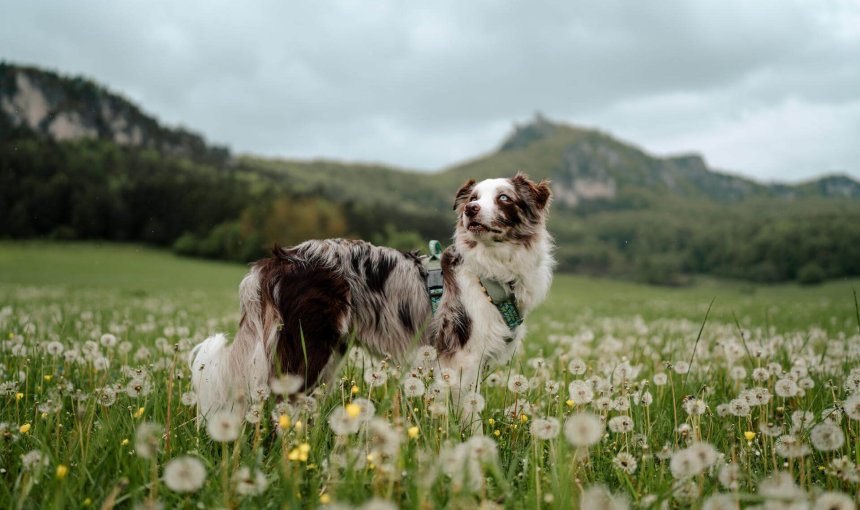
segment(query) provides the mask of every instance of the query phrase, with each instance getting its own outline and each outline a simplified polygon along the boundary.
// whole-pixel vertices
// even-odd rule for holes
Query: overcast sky
[[[413,169],[438,169],[495,149],[516,121],[523,122],[539,110],[551,119],[600,128],[656,154],[700,151],[711,166],[767,180],[797,180],[833,171],[860,177],[860,1],[792,0],[528,1],[437,0],[289,1],[1,1],[0,58],[88,76],[127,96],[168,124],[183,124],[236,151],[299,158],[315,157],[380,162]]]

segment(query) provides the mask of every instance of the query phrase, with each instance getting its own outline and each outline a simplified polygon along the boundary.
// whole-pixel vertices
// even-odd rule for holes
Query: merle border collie
[[[479,278],[489,278],[510,286],[518,309],[524,317],[545,298],[551,283],[554,264],[552,239],[545,227],[551,196],[549,181],[534,182],[520,172],[515,177],[466,182],[455,195],[454,208],[458,213],[454,241],[440,256],[444,291],[434,315],[425,286],[426,271],[418,255],[355,240],[333,239],[308,241],[290,248],[274,247],[273,256],[255,263],[240,285],[241,319],[235,339],[229,346],[224,335],[211,336],[193,349],[189,358],[200,417],[227,407],[242,412],[278,373],[302,376],[306,390],[334,375],[350,341],[379,356],[408,363],[410,352],[419,345],[432,345],[438,351],[438,363],[458,375],[451,387],[476,389],[481,366],[508,362],[526,333],[525,323],[511,330],[494,304],[488,300]]]

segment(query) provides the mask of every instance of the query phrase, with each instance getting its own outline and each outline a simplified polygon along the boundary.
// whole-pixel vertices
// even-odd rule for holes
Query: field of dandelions
[[[234,333],[238,319],[235,289],[244,268],[177,259],[156,252],[82,246],[19,247],[5,243],[0,250],[0,508],[309,508],[552,508],[853,509],[857,504],[860,456],[860,324],[850,281],[809,289],[793,287],[756,288],[709,281],[693,289],[656,289],[632,284],[559,276],[549,301],[530,318],[527,343],[511,364],[486,372],[479,393],[464,393],[454,402],[448,383],[451,374],[439,369],[433,348],[420,348],[410,364],[376,359],[353,347],[334,383],[306,395],[296,393],[300,381],[280,376],[258,390],[246,415],[216,414],[206,423],[198,422],[186,359],[190,347],[214,332]]]

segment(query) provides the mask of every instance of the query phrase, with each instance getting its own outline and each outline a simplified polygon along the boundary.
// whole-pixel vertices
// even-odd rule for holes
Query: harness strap
[[[514,330],[523,323],[523,319],[516,304],[516,299],[514,293],[509,284],[504,285],[495,280],[486,278],[480,278],[480,284],[491,302],[496,306],[510,330]]]
[[[515,296],[510,284],[502,284],[496,280],[485,278],[479,278],[480,285],[490,301],[498,310],[509,329],[513,331],[524,322],[517,305]],[[441,262],[442,247],[438,240],[432,240],[429,244],[429,257],[423,260],[423,266],[427,273],[425,284],[433,314],[437,312],[444,290]],[[512,337],[505,341],[513,341]]]
[[[442,251],[441,244],[436,239],[429,242],[429,248],[430,256],[426,259],[424,264],[427,274],[425,283],[433,314],[436,314],[444,289],[441,265],[441,255]]]

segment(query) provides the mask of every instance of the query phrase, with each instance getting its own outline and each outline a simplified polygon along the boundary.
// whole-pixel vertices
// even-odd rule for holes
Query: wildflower
[[[100,341],[101,345],[105,347],[110,348],[117,344],[117,339],[115,335],[108,333],[101,335]]]
[[[292,395],[300,391],[304,383],[304,379],[298,375],[290,374],[284,374],[272,378],[269,382],[269,387],[274,394],[279,395]]]
[[[736,510],[739,508],[734,496],[723,494],[715,494],[705,499],[702,505],[702,510]]]
[[[522,393],[528,391],[529,387],[528,381],[526,377],[520,374],[516,374],[511,376],[508,382],[508,388],[511,392],[516,393]]]
[[[623,415],[612,417],[608,422],[609,430],[614,433],[627,433],[632,431],[634,426],[633,420],[629,416]]]
[[[291,424],[290,417],[284,414],[281,414],[278,418],[278,425],[279,429],[284,430],[290,429],[289,428]]]
[[[801,503],[805,503],[806,495],[804,490],[795,484],[793,477],[789,473],[783,472],[779,472],[759,484],[759,494],[765,498],[777,500],[783,503],[782,507],[790,507],[789,503],[793,501]],[[800,507],[805,507],[805,505],[801,504]]]
[[[485,400],[478,392],[470,392],[462,399],[461,406],[466,416],[479,413],[485,408]]]
[[[245,421],[252,424],[257,424],[261,421],[263,413],[263,409],[261,403],[255,403],[250,406],[246,412],[245,417]]]
[[[188,391],[181,394],[181,403],[186,406],[192,406],[196,405],[197,401],[197,394],[193,391]]]
[[[746,369],[742,366],[732,366],[729,372],[729,377],[734,380],[742,380],[747,377],[747,373]]]
[[[672,454],[670,462],[670,470],[674,478],[681,480],[694,476],[702,472],[706,467],[697,454],[689,449],[683,449]]]
[[[360,412],[359,413],[358,418],[363,421],[367,421],[375,415],[376,410],[375,406],[372,401],[364,398],[355,398],[352,403],[358,406]]]
[[[242,495],[248,495],[252,496],[262,494],[268,486],[268,482],[263,472],[258,469],[251,470],[249,467],[242,466],[233,475],[232,480],[236,488],[236,492]]]
[[[705,468],[710,467],[716,463],[719,457],[716,449],[711,444],[704,442],[696,442],[688,448],[692,454],[696,456]]]
[[[686,374],[690,371],[690,366],[688,362],[684,361],[679,361],[674,364],[674,370],[677,374],[682,375]]]
[[[219,410],[207,419],[207,431],[211,439],[217,442],[232,442],[238,438],[241,430],[242,420],[236,413],[226,410]]]
[[[760,367],[753,369],[752,375],[752,379],[757,382],[763,382],[769,379],[771,374],[768,370],[764,368]]]
[[[704,414],[707,408],[707,406],[704,401],[700,399],[690,398],[684,402],[683,406],[685,411],[688,415],[695,416],[699,416]]]
[[[491,373],[493,374],[488,375],[485,382],[488,387],[496,387],[501,386],[502,382],[502,378],[500,374],[496,373]]]
[[[777,395],[783,398],[790,398],[796,396],[798,393],[798,387],[795,381],[787,378],[784,378],[777,381],[774,386],[774,389]]]
[[[852,498],[843,493],[828,491],[822,493],[816,498],[811,510],[855,510],[856,507]]]
[[[432,346],[428,345],[423,345],[416,350],[415,360],[417,365],[422,366],[426,366],[431,363],[437,359],[437,353],[436,349]]]
[[[846,415],[853,420],[860,420],[860,394],[855,394],[845,400],[844,405],[844,410]]]
[[[668,377],[666,373],[660,372],[661,373],[656,373],[652,378],[653,383],[657,386],[663,386],[667,384],[668,382]]]
[[[412,439],[414,439],[418,437],[419,433],[419,428],[416,426],[411,426],[407,431],[408,437]]]
[[[624,472],[628,474],[634,474],[637,468],[637,461],[633,456],[626,452],[619,452],[613,460],[613,464],[619,469]]]
[[[785,458],[797,458],[805,456],[810,453],[810,449],[801,441],[793,435],[785,434],[777,439],[774,448],[777,454]]]
[[[172,459],[165,465],[163,478],[166,486],[172,491],[182,493],[198,491],[203,485],[206,479],[206,470],[204,465],[198,458],[189,456],[183,456]]]
[[[23,423],[19,428],[19,433],[24,434],[28,433],[31,428],[31,424],[29,423]]]
[[[372,387],[378,387],[384,385],[387,380],[388,376],[387,372],[383,369],[370,369],[364,371],[364,379],[367,384]]]
[[[815,448],[820,451],[832,451],[841,448],[845,442],[844,434],[841,428],[829,423],[824,422],[817,425],[813,428],[810,434],[810,440]]]
[[[736,491],[740,486],[740,482],[741,472],[740,467],[736,464],[724,464],[720,470],[718,476],[718,480],[723,487],[729,490]]]
[[[148,459],[154,457],[157,451],[161,435],[161,428],[158,424],[146,422],[141,424],[137,427],[135,439],[135,451],[138,456]]]
[[[568,366],[568,370],[571,374],[576,375],[582,375],[586,372],[587,366],[583,360],[579,358],[574,358],[569,362]]]
[[[552,395],[557,394],[560,388],[560,382],[553,380],[547,380],[545,383],[544,388],[547,394]]]
[[[15,395],[15,400],[18,401],[22,400],[24,396],[24,394],[20,392],[17,392]]]
[[[64,479],[68,473],[69,468],[65,465],[61,464],[57,466],[56,471],[56,478],[60,480]]]
[[[403,385],[404,395],[408,398],[419,397],[423,396],[426,390],[424,382],[419,379],[415,377],[408,377],[403,381]]]
[[[57,341],[51,341],[44,347],[47,353],[52,356],[58,356],[62,354],[64,350],[63,344]]]
[[[744,436],[747,441],[752,441],[755,439],[756,435],[757,434],[753,431],[746,431],[745,433],[744,431]]]
[[[348,404],[353,411],[354,415],[347,408],[340,406],[334,409],[331,413],[328,420],[329,425],[335,435],[342,436],[350,435],[357,433],[362,422],[359,417],[361,412],[359,407],[354,404]]]
[[[614,495],[604,487],[599,485],[593,485],[582,492],[580,499],[580,508],[587,509],[625,510],[629,508],[629,501],[622,496]]]
[[[751,411],[750,407],[748,403],[742,399],[733,399],[729,404],[729,411],[732,415],[740,417],[750,416],[749,415]]]
[[[560,429],[559,420],[553,417],[547,418],[538,418],[532,421],[530,428],[531,435],[541,440],[548,440],[556,438],[558,436]]]
[[[590,387],[586,382],[579,380],[575,380],[569,384],[568,390],[569,390],[570,399],[577,405],[582,405],[590,403],[593,398],[593,392]]]
[[[48,463],[48,459],[38,450],[33,450],[21,456],[22,464],[23,469],[27,471],[34,471],[42,468]]]
[[[457,376],[456,372],[452,369],[446,367],[441,369],[437,372],[436,385],[439,385],[441,387],[448,388],[455,384],[457,380]]]
[[[577,447],[585,447],[590,446],[598,442],[604,434],[604,424],[602,420],[594,414],[586,412],[571,414],[565,422],[564,430],[565,436],[569,443]]]
[[[366,443],[371,453],[383,458],[395,457],[399,451],[401,440],[401,435],[396,432],[387,420],[380,418],[373,418],[368,423],[365,434],[366,438]]]

